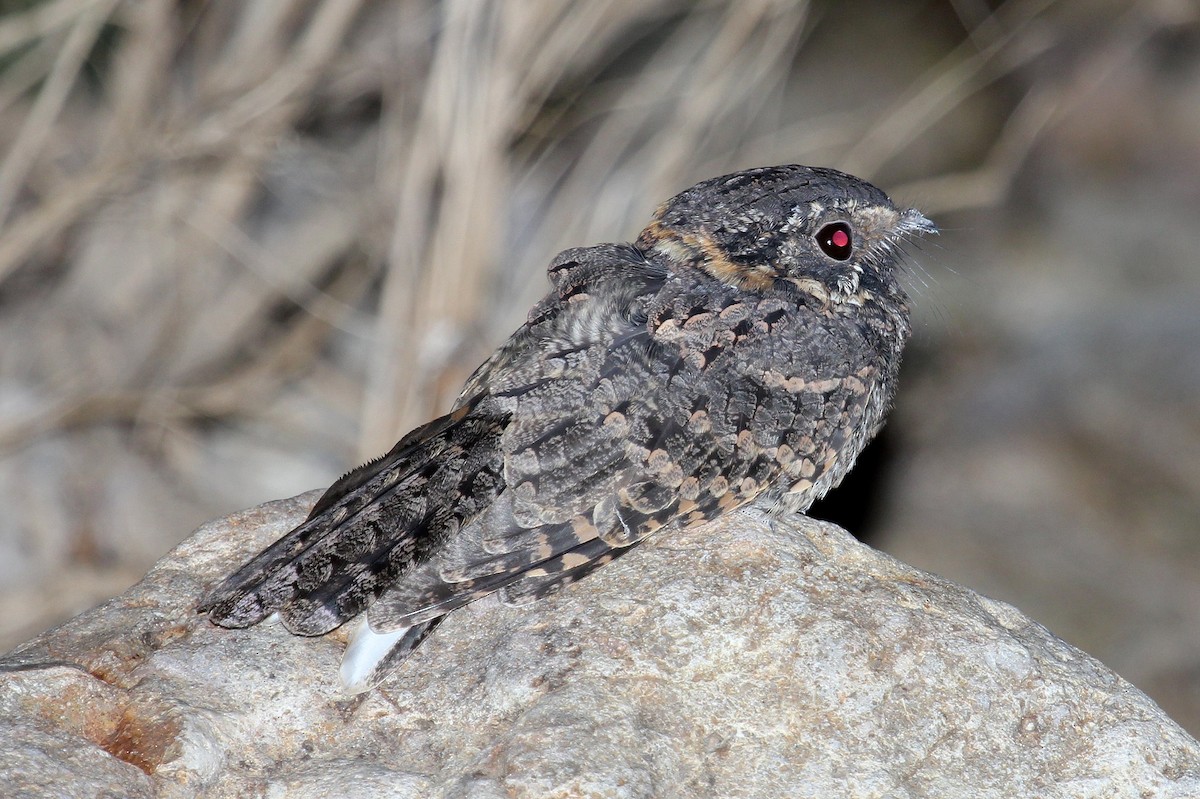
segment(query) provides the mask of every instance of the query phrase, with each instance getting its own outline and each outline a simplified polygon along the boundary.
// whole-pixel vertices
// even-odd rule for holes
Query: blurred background
[[[1194,734],[1200,733],[1200,7],[1191,0],[1043,0],[910,2],[730,0],[184,1],[0,0],[0,651],[124,589],[203,520],[324,485],[449,405],[463,380],[546,289],[545,265],[563,247],[634,238],[658,203],[697,180],[750,166],[794,162],[838,167],[870,179],[939,222],[944,235],[918,245],[909,271],[916,325],[892,422],[848,483],[813,511],[906,561],[1013,604],[1144,689]]]

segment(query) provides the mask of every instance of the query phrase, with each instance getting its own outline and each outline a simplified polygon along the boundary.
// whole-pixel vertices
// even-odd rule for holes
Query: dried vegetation
[[[6,4],[0,20],[0,503],[0,648],[124,586],[196,523],[216,514],[322,484],[448,404],[466,374],[515,324],[544,287],[543,265],[562,247],[632,237],[657,202],[696,179],[760,163],[829,163],[874,179],[940,218],[1004,203],[1038,142],[1152,37],[1196,21],[1185,3],[1056,3],[1049,0],[885,4],[752,0],[527,0],[198,2],[194,1],[49,0]]]

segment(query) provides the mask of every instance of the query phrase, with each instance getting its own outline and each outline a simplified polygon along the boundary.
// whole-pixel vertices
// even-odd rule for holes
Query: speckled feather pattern
[[[885,419],[909,326],[906,299],[896,275],[899,249],[906,237],[935,230],[918,212],[898,210],[883,193],[866,182],[833,170],[784,166],[752,170],[703,182],[665,203],[633,245],[606,244],[564,251],[548,267],[553,290],[529,312],[528,320],[468,381],[453,412],[411,432],[383,457],[352,472],[329,488],[307,520],[222,583],[202,605],[216,624],[248,627],[278,611],[289,631],[306,635],[322,634],[367,611],[374,631],[414,628],[385,664],[390,668],[417,645],[444,614],[496,590],[512,603],[536,600],[608,563],[651,534],[703,523],[742,505],[756,503],[782,513],[802,511],[840,480]],[[815,233],[830,222],[848,223],[855,245],[843,261],[823,253]]]

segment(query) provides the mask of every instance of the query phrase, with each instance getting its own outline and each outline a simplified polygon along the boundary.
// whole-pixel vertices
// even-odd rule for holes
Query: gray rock
[[[274,623],[246,630],[217,629],[193,612],[198,599],[221,576],[301,519],[315,493],[238,513],[200,528],[127,593],[18,648],[0,661],[0,793],[22,796],[301,797],[778,797],[783,796],[970,797],[1200,796],[1200,746],[1132,685],[1016,611],[860,545],[840,529],[807,519],[774,520],[752,511],[694,531],[663,536],[546,602],[513,609],[487,599],[455,613],[380,689],[355,697],[341,695],[336,670],[345,637],[296,638]]]

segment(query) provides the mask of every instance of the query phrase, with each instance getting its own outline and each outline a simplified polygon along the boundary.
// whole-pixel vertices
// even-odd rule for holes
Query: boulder
[[[342,693],[336,671],[346,635],[295,638],[275,622],[244,630],[222,630],[194,612],[198,601],[220,578],[300,520],[317,493],[262,506],[204,525],[123,595],[40,636],[0,660],[0,793],[25,797],[462,797],[969,797],[1200,796],[1200,746],[1137,689],[1019,612],[864,546],[839,528],[803,517],[773,518],[751,509],[691,531],[665,534],[554,597],[520,608],[485,599],[452,614],[413,656],[377,689],[354,697]]]

